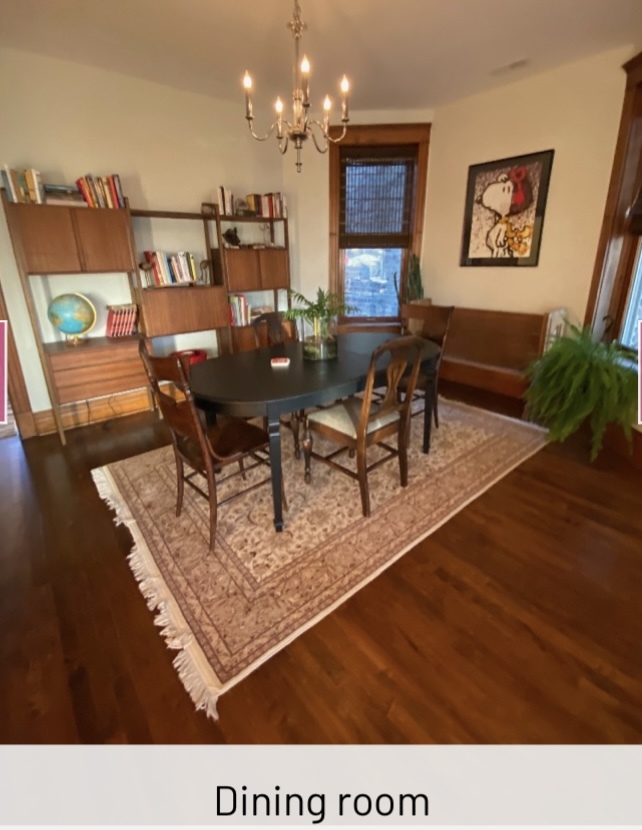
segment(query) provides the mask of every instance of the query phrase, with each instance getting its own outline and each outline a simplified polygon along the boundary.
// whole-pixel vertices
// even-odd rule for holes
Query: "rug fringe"
[[[215,679],[211,668],[190,631],[177,604],[169,592],[141,535],[136,521],[106,468],[98,468],[91,471],[94,482],[100,496],[115,513],[114,522],[117,526],[123,524],[130,530],[134,543],[128,558],[129,565],[150,610],[155,613],[154,624],[159,627],[168,648],[179,651],[172,662],[184,686],[198,710],[204,710],[206,715],[218,721],[217,702],[221,692],[219,681]]]

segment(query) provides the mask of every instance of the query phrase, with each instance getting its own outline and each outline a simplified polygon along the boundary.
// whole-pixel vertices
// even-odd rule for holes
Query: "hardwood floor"
[[[218,724],[193,709],[125,559],[132,542],[127,529],[114,527],[112,514],[98,497],[90,475],[91,468],[154,448],[168,441],[163,425],[149,413],[69,432],[66,451],[55,436],[20,443],[17,437],[0,442],[0,741],[6,743],[80,742],[381,743],[632,743],[642,738],[642,476],[616,455],[604,454],[594,466],[587,464],[582,444],[546,448],[506,477],[393,566],[220,699]]]

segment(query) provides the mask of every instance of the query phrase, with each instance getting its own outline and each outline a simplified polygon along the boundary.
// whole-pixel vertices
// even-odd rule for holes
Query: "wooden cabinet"
[[[254,291],[280,289],[288,289],[289,283],[288,252],[283,248],[267,248],[265,249],[225,249],[225,255],[228,291],[233,292]]]
[[[145,335],[149,337],[153,337],[223,328],[230,324],[226,289],[222,286],[188,286],[150,288],[142,290],[141,303]]]
[[[76,273],[133,271],[136,266],[132,241],[129,211],[125,209],[99,209],[31,204],[13,204],[5,201],[5,210],[9,229],[19,268],[24,275],[39,274],[71,274]]]
[[[259,266],[261,277],[261,286],[265,289],[288,289],[290,284],[289,271],[288,251],[286,249],[272,248],[257,251],[259,258]]]
[[[45,354],[56,389],[59,403],[63,404],[126,391],[147,386],[148,382],[139,354],[137,337],[115,338],[97,337],[88,339],[79,346],[69,346],[63,342],[50,343],[44,344]]]

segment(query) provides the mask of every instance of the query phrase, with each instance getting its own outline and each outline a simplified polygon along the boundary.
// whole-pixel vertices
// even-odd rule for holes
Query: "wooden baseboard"
[[[515,370],[495,366],[485,365],[446,356],[441,361],[440,378],[455,383],[480,389],[514,398],[521,398],[527,387],[527,382],[522,373]]]
[[[66,404],[61,407],[61,415],[64,428],[66,430],[136,413],[150,408],[150,400],[146,389],[140,389],[101,398],[96,398],[85,401]],[[56,425],[52,409],[33,413],[33,418],[35,430],[28,436],[18,420],[22,439],[36,435],[40,436],[56,432]]]

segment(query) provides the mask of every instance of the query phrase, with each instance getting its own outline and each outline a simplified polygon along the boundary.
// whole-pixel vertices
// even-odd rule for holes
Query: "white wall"
[[[539,312],[566,306],[577,321],[583,320],[600,232],[622,106],[625,82],[622,65],[632,54],[628,48],[614,50],[436,110],[431,134],[424,243],[422,262],[426,294],[438,302],[472,307]],[[459,267],[459,263],[468,166],[474,164],[546,149],[555,151],[543,229],[538,267]]]
[[[282,166],[266,148],[248,137],[241,94],[237,106],[102,70],[7,49],[0,49],[0,105],[3,127],[0,131],[0,163],[19,168],[36,167],[47,183],[68,183],[88,172],[103,176],[118,171],[131,207],[191,211],[198,211],[202,201],[214,201],[217,185],[228,185],[236,195],[282,190]],[[49,409],[50,404],[3,215],[0,221],[0,280],[5,296],[33,410]],[[34,278],[40,310],[45,311],[47,299],[69,289],[86,293],[102,312],[94,334],[104,333],[104,305],[128,299],[127,281],[124,275]],[[140,234],[139,252],[151,241],[164,248],[205,253],[201,222],[171,224],[134,220]],[[200,344],[212,349],[215,345],[211,334],[199,333],[164,343],[166,349]],[[47,341],[57,339],[43,312],[43,332]]]

